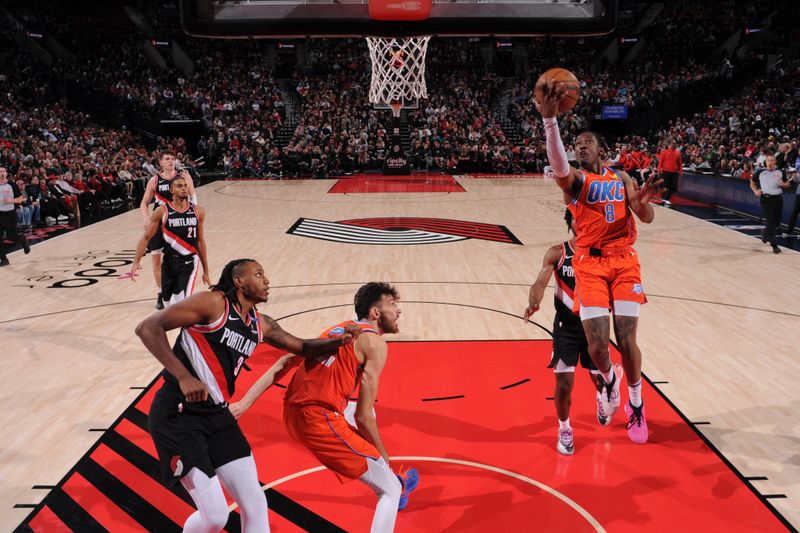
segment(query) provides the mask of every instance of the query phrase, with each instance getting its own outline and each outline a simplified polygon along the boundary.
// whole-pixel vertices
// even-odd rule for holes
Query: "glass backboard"
[[[431,0],[381,0],[384,6],[396,10],[399,18],[420,18],[419,13],[424,13],[422,20],[378,20],[370,10],[370,0],[180,0],[182,25],[187,33],[197,36],[232,38],[410,36],[422,35],[459,36],[597,35],[611,32],[616,24],[618,0]]]

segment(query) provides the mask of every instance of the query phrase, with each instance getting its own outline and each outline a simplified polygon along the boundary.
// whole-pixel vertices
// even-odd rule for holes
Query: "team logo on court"
[[[402,245],[447,243],[471,239],[477,239],[510,244],[523,244],[506,226],[448,219],[395,217],[344,220],[334,222],[308,218],[300,218],[286,233],[328,241],[356,244]]]

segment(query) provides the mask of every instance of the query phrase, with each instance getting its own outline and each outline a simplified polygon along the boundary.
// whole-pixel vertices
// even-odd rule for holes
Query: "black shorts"
[[[565,366],[570,367],[576,367],[579,361],[583,368],[589,370],[597,370],[589,354],[588,345],[583,328],[580,323],[561,326],[557,316],[553,331],[553,353],[549,368],[556,368],[558,361],[562,361]]]
[[[158,255],[163,253],[164,243],[162,230],[159,224],[157,231],[149,241],[146,249],[148,253]]]
[[[182,300],[192,294],[199,265],[199,257],[195,254],[184,256],[168,252],[164,254],[161,269],[161,291],[162,299],[166,302],[171,300],[174,295],[180,295]]]
[[[228,408],[206,403],[183,403],[183,396],[177,386],[167,381],[155,395],[148,419],[148,429],[153,440],[158,454],[163,482],[169,486],[173,486],[195,466],[209,477],[215,476],[215,469],[237,459],[248,457],[251,453],[251,449],[237,422]]]

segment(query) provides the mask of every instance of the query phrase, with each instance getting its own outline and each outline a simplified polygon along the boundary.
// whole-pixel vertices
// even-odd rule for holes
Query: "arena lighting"
[[[745,35],[761,32],[763,30],[760,28],[745,28]]]

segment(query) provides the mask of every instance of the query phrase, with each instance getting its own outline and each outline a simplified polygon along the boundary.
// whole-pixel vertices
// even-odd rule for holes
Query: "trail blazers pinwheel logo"
[[[346,220],[333,222],[308,218],[301,218],[289,229],[287,233],[316,239],[353,244],[402,245],[447,243],[469,239],[478,239],[510,244],[522,244],[505,226],[456,220],[429,218],[405,218],[390,217]]]

